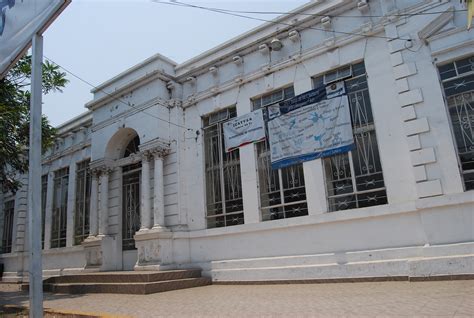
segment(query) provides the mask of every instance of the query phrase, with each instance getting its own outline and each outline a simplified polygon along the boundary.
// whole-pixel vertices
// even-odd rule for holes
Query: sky
[[[58,64],[82,79],[96,86],[146,59],[154,54],[159,53],[179,63],[183,62],[228,40],[262,24],[263,22],[196,9],[155,3],[150,0],[74,0],[44,34],[44,56]],[[43,111],[48,117],[52,125],[57,126],[86,111],[84,105],[94,97],[90,94],[91,87],[70,74],[66,74],[70,82],[62,93],[52,93],[43,97]],[[203,1],[185,1],[195,5],[235,10],[288,12],[309,1],[307,0],[267,0],[239,1],[235,0]],[[277,15],[259,15],[264,19],[271,19]]]

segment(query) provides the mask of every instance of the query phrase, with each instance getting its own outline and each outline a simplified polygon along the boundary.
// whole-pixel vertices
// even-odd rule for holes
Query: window
[[[379,205],[387,203],[387,199],[381,163],[378,149],[374,122],[368,88],[367,77],[365,71],[365,66],[363,62],[351,66],[351,72],[352,76],[344,80],[350,108],[355,145],[355,149],[347,153],[334,156],[323,159],[328,199],[329,211],[334,211],[358,208]],[[322,85],[324,75],[314,79],[314,87]]]
[[[67,215],[67,207],[69,172],[69,168],[66,167],[55,172],[54,179],[53,206],[52,221],[51,244],[51,248],[66,247]]]
[[[225,152],[223,129],[223,123],[236,116],[236,108],[231,108],[212,114],[204,119],[204,134],[206,189],[207,218],[207,227],[212,228],[236,225],[244,223],[240,161],[239,148],[229,152]]]
[[[2,238],[1,253],[12,253],[13,232],[14,210],[15,200],[9,200],[4,203],[4,216],[3,231]]]
[[[90,199],[91,187],[91,176],[89,168],[90,160],[86,160],[77,164],[76,177],[76,196],[75,209],[74,228],[75,226],[74,235],[74,242],[76,245],[81,243],[88,236],[89,232]]]
[[[45,218],[46,212],[47,196],[48,176],[49,175],[43,175],[41,178],[41,212],[42,230],[41,234],[42,242],[42,248],[44,248],[45,232]]]
[[[444,65],[438,67],[447,102],[447,105],[458,153],[461,172],[464,184],[465,190],[474,190],[474,56],[472,56]]]
[[[302,163],[276,170],[271,169],[271,162],[269,144],[267,140],[257,143],[257,165],[259,181],[261,213],[263,221],[286,218],[308,215],[303,167]],[[268,119],[268,107],[295,96],[293,86],[275,91],[253,100],[253,110],[263,108],[264,112],[264,117]]]

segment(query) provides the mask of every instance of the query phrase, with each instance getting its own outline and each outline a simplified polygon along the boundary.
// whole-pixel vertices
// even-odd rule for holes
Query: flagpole
[[[43,49],[43,37],[38,34],[34,34],[32,41],[32,61],[31,84],[30,121],[29,162],[28,203],[28,223],[29,245],[29,302],[30,306],[29,317],[39,318],[43,317],[43,297],[41,239],[41,156],[42,114],[42,71]]]

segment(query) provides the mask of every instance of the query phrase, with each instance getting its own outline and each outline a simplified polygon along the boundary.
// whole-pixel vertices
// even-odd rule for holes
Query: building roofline
[[[95,93],[102,90],[107,87],[121,79],[122,79],[131,73],[157,60],[161,60],[172,65],[175,68],[177,65],[177,63],[169,58],[166,57],[158,53],[137,64],[122,72],[110,79],[102,83],[96,87],[91,90],[91,93]]]
[[[93,117],[91,111],[86,111],[61,124],[58,126],[56,126],[57,131],[58,129],[58,134],[61,134],[67,131],[81,126],[89,122],[89,121],[92,122]]]
[[[223,43],[208,50],[194,57],[179,64],[175,68],[176,72],[190,66],[195,63],[205,58],[221,51],[247,38],[252,35],[262,32],[270,27],[282,22],[310,8],[321,4],[323,1],[318,1],[312,0],[312,1],[302,5],[293,10],[288,13],[279,16],[254,28],[250,29],[250,30],[228,40]]]

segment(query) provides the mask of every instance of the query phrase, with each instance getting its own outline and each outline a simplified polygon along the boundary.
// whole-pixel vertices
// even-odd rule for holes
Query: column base
[[[116,248],[115,239],[113,236],[100,235],[96,236],[90,236],[80,244],[84,247],[86,263],[83,270],[90,271],[107,271],[116,269],[116,265],[114,262],[114,257]]]
[[[137,260],[134,270],[155,271],[160,270],[160,265],[170,262],[171,248],[171,244],[172,232],[166,229],[165,230],[157,229],[150,229],[148,230],[141,230],[136,233],[134,237],[135,241],[135,245],[138,251]]]

